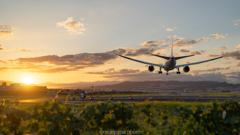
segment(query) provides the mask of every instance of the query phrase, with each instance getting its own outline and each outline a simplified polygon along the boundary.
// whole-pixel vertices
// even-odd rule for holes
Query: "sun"
[[[34,82],[33,78],[29,76],[25,76],[24,78],[23,76],[22,83],[29,84],[33,84]]]

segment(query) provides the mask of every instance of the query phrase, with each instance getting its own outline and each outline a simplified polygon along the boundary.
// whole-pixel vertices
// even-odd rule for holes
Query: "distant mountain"
[[[168,92],[175,91],[195,92],[204,91],[208,92],[227,91],[239,91],[240,93],[240,84],[232,84],[224,82],[204,81],[199,81],[193,82],[195,81],[140,81],[136,82],[134,81],[130,82],[130,81],[123,82],[119,82],[111,81],[113,82],[103,81],[100,81],[96,82],[86,82],[66,83],[52,83],[50,82],[39,84],[41,86],[47,86],[47,88],[53,88],[74,89],[81,89],[90,90],[92,86],[94,86],[94,90],[101,89],[113,90],[124,91],[136,91],[157,92]],[[16,82],[6,81],[0,80],[1,86],[2,82],[7,82],[7,85],[13,84]]]
[[[106,89],[110,90],[129,91],[156,91],[154,92],[161,91],[184,91],[182,90],[189,91],[199,90],[208,91],[219,91],[217,90],[226,91],[231,90],[240,89],[240,84],[231,84],[224,82],[203,81],[201,81],[193,82],[195,81],[183,81],[185,82],[177,81],[149,81],[135,82],[131,82],[127,81],[129,82],[124,82],[112,85],[108,85],[93,87],[96,89]]]

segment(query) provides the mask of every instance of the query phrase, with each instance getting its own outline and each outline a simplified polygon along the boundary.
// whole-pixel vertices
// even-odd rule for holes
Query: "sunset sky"
[[[17,82],[21,82],[39,84],[47,82],[60,83],[93,82],[97,81],[101,82],[126,81],[168,80],[191,81],[225,81],[231,83],[240,83],[240,17],[239,0],[225,1],[221,0],[205,1],[193,1],[181,0],[164,1],[152,0],[148,1],[142,0],[123,0],[119,1],[105,0],[96,0],[90,1],[74,0],[70,1],[62,0],[41,1],[27,0],[17,0],[7,1],[0,1],[0,80],[4,80]],[[184,73],[183,70],[181,75],[176,74],[177,70],[171,71],[167,77],[164,70],[162,76],[157,73],[159,69],[155,67],[156,70],[152,73],[147,71],[147,65],[141,64],[118,57],[115,53],[125,55],[133,58],[150,62],[164,64],[165,60],[160,58],[149,55],[151,53],[170,56],[171,35],[174,35],[174,55],[179,56],[192,54],[197,55],[177,61],[177,65],[189,62],[199,61],[208,59],[223,55],[224,58],[214,61],[197,65],[190,66],[190,73]]]

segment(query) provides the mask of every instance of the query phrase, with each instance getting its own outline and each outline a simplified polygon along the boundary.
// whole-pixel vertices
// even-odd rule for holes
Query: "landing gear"
[[[166,76],[167,75],[169,75],[167,70]]]
[[[162,74],[161,67],[160,68],[159,74]]]
[[[179,72],[179,67],[176,69],[178,69],[177,74],[181,74],[180,70]]]

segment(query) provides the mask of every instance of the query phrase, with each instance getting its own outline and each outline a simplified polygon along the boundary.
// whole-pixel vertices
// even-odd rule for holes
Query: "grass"
[[[32,95],[2,95],[1,94],[0,99],[11,100],[22,99],[20,100],[27,99],[51,99],[52,97],[52,95],[43,94],[45,95],[41,94],[34,94]]]
[[[19,100],[36,99],[53,99],[53,95],[41,94],[33,94],[31,95],[0,95],[0,99],[10,100],[14,100],[18,99]],[[93,94],[88,94],[87,93],[86,98],[90,98],[91,96],[98,97],[110,97],[111,95],[115,97],[128,96],[137,96],[146,95],[144,96],[152,95],[156,95],[167,94],[165,93],[151,93],[149,94],[106,94],[102,95],[98,94],[91,95]],[[63,99],[67,98],[68,95],[64,95],[59,94],[58,97],[59,98],[65,98]],[[79,98],[79,94],[74,94],[75,98]],[[71,96],[70,94],[68,98],[70,99],[72,95]]]
[[[8,100],[14,102],[16,100],[32,100],[43,99],[47,99],[51,100],[53,99],[53,95],[41,94],[35,94],[31,95],[0,95],[0,102],[1,100],[1,99],[6,101]],[[144,95],[146,96],[155,95],[170,94],[168,93],[141,93],[139,94],[106,94],[102,95],[98,94],[90,95],[92,94],[87,94],[86,98],[90,98],[91,96],[98,97],[110,97],[112,95],[113,97],[130,96],[140,96]],[[240,93],[187,93],[185,94],[194,95],[200,95],[217,96],[240,96]],[[62,99],[66,99],[67,97],[68,96],[68,101],[70,101],[72,95],[62,95],[58,95],[58,98]],[[192,104],[192,102],[173,102],[180,104],[178,103]],[[169,104],[172,102],[161,102],[161,104]],[[78,94],[77,94],[74,95],[78,100],[79,96]],[[194,102],[197,103],[199,102]],[[33,100],[32,102],[34,102]]]
[[[240,93],[188,93],[186,94],[193,95],[201,95],[214,96],[240,96]]]

